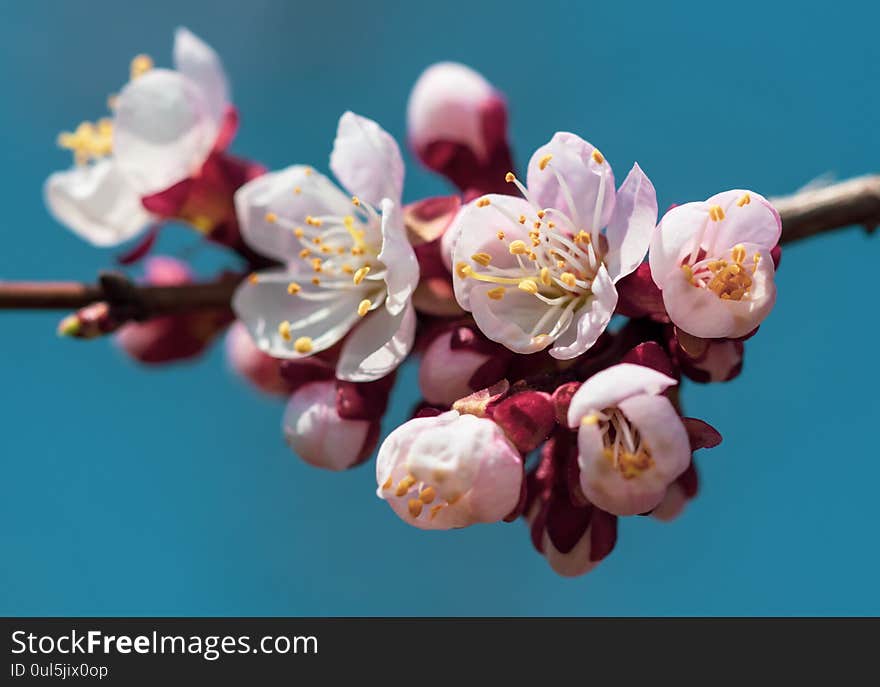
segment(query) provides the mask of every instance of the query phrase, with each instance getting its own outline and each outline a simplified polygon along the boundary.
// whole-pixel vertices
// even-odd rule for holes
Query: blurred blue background
[[[133,365],[108,341],[62,341],[53,334],[59,314],[0,314],[2,401],[0,417],[0,613],[127,615],[475,615],[878,614],[877,446],[876,277],[879,241],[853,228],[794,246],[783,255],[777,310],[748,345],[745,373],[732,384],[686,388],[687,411],[714,423],[726,437],[722,447],[697,457],[702,479],[701,497],[672,525],[633,517],[622,523],[617,549],[595,572],[577,580],[559,579],[531,547],[523,522],[428,534],[406,527],[376,496],[371,464],[339,476],[309,468],[288,452],[279,433],[282,404],[259,397],[228,373],[220,346],[195,364],[148,371]],[[662,207],[739,185],[770,195],[790,192],[829,170],[841,178],[878,170],[879,46],[875,33],[880,11],[875,3],[839,1],[834,9],[762,0],[716,9],[696,0],[674,3],[518,2],[213,2],[4,3],[0,42],[0,130],[2,134],[0,279],[90,279],[116,255],[87,246],[52,221],[42,205],[41,185],[48,172],[69,165],[69,156],[55,147],[56,132],[104,114],[105,97],[123,84],[131,57],[143,51],[169,66],[174,26],[186,25],[213,45],[224,58],[243,123],[232,150],[277,167],[300,161],[325,169],[337,118],[349,108],[380,121],[399,141],[405,136],[405,97],[420,71],[435,60],[458,59],[480,70],[510,97],[512,139],[521,162],[559,128],[578,132],[599,146],[622,176],[636,159],[656,183]],[[386,424],[401,422],[415,396],[415,368],[405,368]],[[417,167],[409,156],[407,199],[445,191],[444,182]],[[160,240],[164,252],[191,251],[193,236],[173,229]],[[217,254],[201,249],[195,260],[204,270],[217,265]]]

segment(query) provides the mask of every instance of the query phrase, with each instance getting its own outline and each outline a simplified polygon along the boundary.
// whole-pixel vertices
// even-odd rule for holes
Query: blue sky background
[[[702,495],[675,524],[631,517],[622,523],[617,549],[594,573],[575,580],[559,579],[532,549],[523,522],[427,534],[403,525],[375,495],[372,464],[342,475],[322,473],[298,461],[284,446],[279,430],[282,404],[258,397],[226,371],[220,346],[196,364],[146,372],[116,352],[111,341],[79,342],[55,338],[56,314],[0,313],[0,550],[0,613],[126,615],[462,615],[879,614],[876,486],[880,475],[875,429],[878,415],[876,239],[854,228],[787,249],[780,272],[778,308],[747,348],[746,372],[730,385],[686,388],[686,408],[721,429],[725,444],[699,457]],[[843,178],[877,170],[880,145],[876,131],[880,91],[877,4],[844,0],[828,7],[749,0],[717,8],[696,0],[673,3],[547,2],[215,2],[6,3],[0,28],[0,125],[2,144],[0,278],[91,279],[115,254],[90,248],[54,223],[42,206],[41,185],[46,174],[70,161],[54,144],[57,132],[101,115],[106,97],[123,83],[131,56],[144,51],[168,66],[174,26],[184,24],[217,47],[229,72],[243,125],[232,150],[276,167],[303,161],[325,169],[337,118],[347,108],[374,118],[402,141],[407,92],[422,68],[437,60],[453,59],[472,64],[509,95],[512,135],[520,162],[559,129],[574,130],[600,147],[622,177],[636,159],[653,179],[663,206],[745,186],[767,195],[786,193],[829,171]],[[408,366],[402,376],[387,424],[401,422],[415,396],[415,368]],[[410,163],[405,192],[408,199],[445,191],[443,182]],[[179,254],[194,243],[185,230],[172,230],[160,241],[162,250]],[[196,261],[204,270],[218,264],[217,253],[201,250]]]

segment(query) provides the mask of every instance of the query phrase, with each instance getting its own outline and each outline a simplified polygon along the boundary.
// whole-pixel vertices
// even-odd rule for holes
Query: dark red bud
[[[492,406],[490,410],[491,417],[502,429],[514,445],[521,451],[526,453],[536,448],[544,441],[556,425],[556,418],[554,408],[550,395],[544,392],[532,391],[524,391],[509,397]]]
[[[564,384],[556,389],[552,395],[552,401],[554,405],[554,410],[557,423],[565,427],[569,426],[567,418],[570,404],[572,398],[581,385],[581,383],[577,381]]]
[[[722,436],[714,427],[703,421],[695,418],[685,417],[682,421],[688,434],[692,452],[702,448],[712,448],[720,444],[722,440]]]
[[[675,370],[669,357],[660,345],[653,341],[649,341],[638,345],[621,358],[621,363],[629,363],[636,364],[651,368],[668,376],[675,378],[676,376]]]

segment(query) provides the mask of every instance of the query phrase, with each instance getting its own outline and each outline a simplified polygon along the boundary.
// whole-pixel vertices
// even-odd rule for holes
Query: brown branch
[[[856,225],[860,225],[871,231],[880,224],[880,175],[869,175],[815,189],[801,191],[789,196],[770,199],[782,217],[783,231],[781,243],[787,244],[832,230]]]

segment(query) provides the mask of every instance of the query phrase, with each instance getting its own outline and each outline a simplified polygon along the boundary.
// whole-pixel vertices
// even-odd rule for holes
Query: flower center
[[[633,479],[652,468],[655,464],[649,447],[636,429],[619,409],[614,408],[583,417],[582,424],[598,424],[602,435],[604,459],[627,480]]]
[[[113,124],[111,118],[102,118],[95,122],[85,121],[79,124],[74,132],[63,132],[58,136],[57,141],[60,147],[71,151],[76,165],[83,166],[94,160],[98,160],[109,156],[112,152]],[[130,80],[134,80],[151,70],[153,66],[153,60],[148,55],[137,55],[130,64]],[[115,109],[115,95],[108,100],[108,105],[111,110]]]
[[[714,244],[715,238],[726,215],[724,209],[717,205],[709,207],[707,221],[697,235],[690,254],[681,266],[690,284],[696,287],[705,288],[715,293],[720,299],[738,301],[748,298],[761,257],[756,251],[749,261],[744,244],[738,244],[729,250],[729,256],[713,257],[716,253]],[[746,193],[735,203],[740,207],[750,203],[750,195]]]
[[[461,497],[461,493],[446,493],[445,497],[438,493],[438,489],[419,480],[409,472],[395,486],[390,476],[382,486],[383,491],[387,491],[400,499],[406,499],[408,512],[413,519],[418,519],[424,515],[427,519],[432,520],[444,509],[456,504]],[[444,478],[446,473],[437,473],[438,482],[442,482],[441,474]]]

